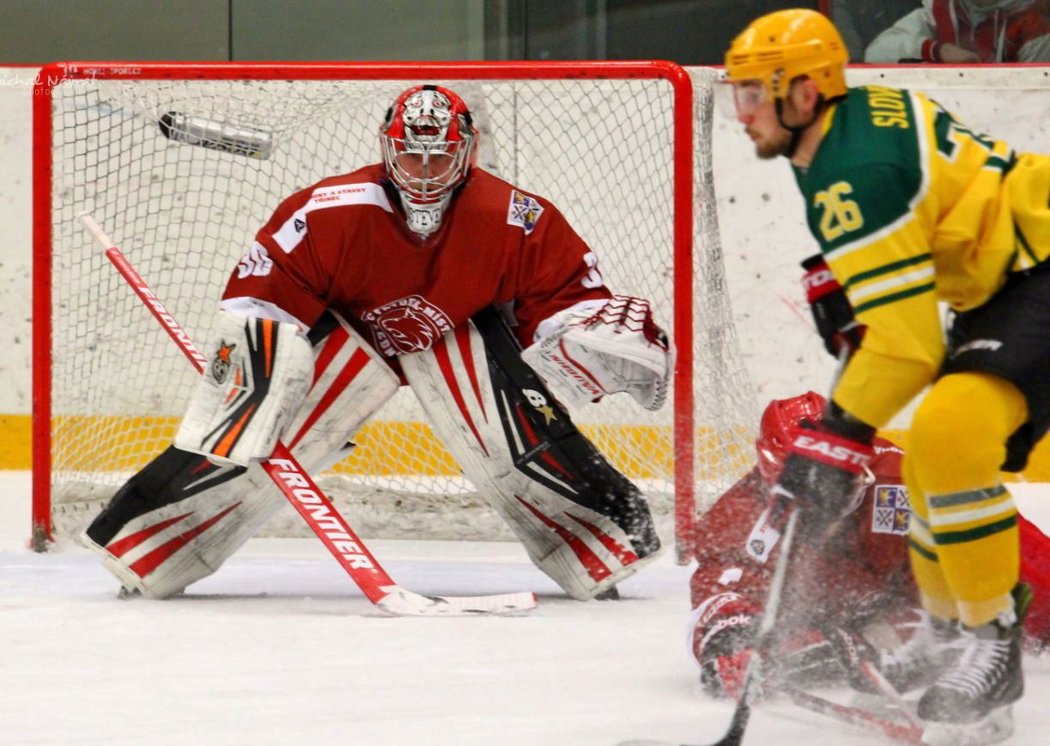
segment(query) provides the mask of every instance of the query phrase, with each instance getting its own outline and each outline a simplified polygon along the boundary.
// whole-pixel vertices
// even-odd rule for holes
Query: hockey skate
[[[910,638],[896,649],[882,651],[879,662],[879,670],[898,692],[905,693],[921,687],[929,686],[956,663],[962,653],[966,640],[961,634],[958,622],[937,619],[923,613],[923,618]]]
[[[919,699],[917,713],[926,725],[922,742],[936,746],[965,746],[997,743],[1009,737],[1013,731],[1012,704],[1020,699],[1024,690],[1021,657],[1022,622],[1032,597],[1030,587],[1019,585],[1013,590],[1014,608],[990,623],[976,629],[962,630],[966,645],[956,664],[939,678]]]

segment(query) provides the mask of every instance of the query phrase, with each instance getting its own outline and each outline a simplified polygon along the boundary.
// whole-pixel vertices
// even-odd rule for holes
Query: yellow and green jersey
[[[868,327],[862,347],[853,357],[833,395],[836,402],[850,413],[875,426],[882,426],[935,376],[944,355],[944,341],[937,300],[961,312],[983,305],[1003,284],[1009,273],[1030,268],[1050,255],[1050,156],[1014,153],[1007,143],[970,130],[921,93],[878,86],[851,88],[846,97],[832,105],[825,119],[822,140],[810,166],[793,170],[807,204],[807,222],[837,280],[843,285],[859,321]]]

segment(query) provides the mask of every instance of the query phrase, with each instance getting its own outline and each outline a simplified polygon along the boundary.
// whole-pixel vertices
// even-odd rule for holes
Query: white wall
[[[0,228],[3,238],[0,242],[0,414],[28,414],[31,410],[30,363],[31,331],[31,113],[32,83],[36,68],[0,68]]]
[[[803,206],[786,162],[758,163],[738,124],[715,113],[715,181],[722,243],[726,254],[732,300],[746,360],[760,399],[788,395],[804,388],[824,389],[832,366],[810,329],[799,286],[797,262],[816,249],[805,227]],[[31,106],[33,68],[0,68],[0,221],[5,239],[0,243],[0,415],[31,413],[30,361],[31,239]],[[950,69],[884,68],[851,70],[851,83],[879,82],[924,90],[975,128],[1008,140],[1017,149],[1050,152],[1050,67],[992,69]]]

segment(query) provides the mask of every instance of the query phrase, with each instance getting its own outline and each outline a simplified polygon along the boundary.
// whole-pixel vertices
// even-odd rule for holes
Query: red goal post
[[[578,423],[620,469],[639,484],[673,530],[680,560],[689,558],[695,512],[748,468],[755,412],[752,393],[737,349],[717,231],[710,147],[712,70],[685,70],[669,61],[627,62],[297,63],[259,64],[58,63],[42,68],[34,88],[33,537],[40,548],[56,535],[76,534],[126,477],[167,445],[194,378],[73,219],[80,210],[91,210],[195,340],[206,340],[225,278],[279,200],[316,180],[379,160],[377,127],[396,92],[419,81],[447,84],[466,98],[482,128],[481,166],[552,200],[600,257],[600,268],[613,291],[648,297],[677,348],[672,395],[661,413],[644,413],[623,394],[573,413]],[[405,523],[422,523],[439,538],[486,536],[489,517],[453,520],[454,526],[442,533],[440,516],[477,507],[455,465],[430,436],[410,393],[404,390],[358,435],[355,452],[321,481],[364,535],[397,535]]]

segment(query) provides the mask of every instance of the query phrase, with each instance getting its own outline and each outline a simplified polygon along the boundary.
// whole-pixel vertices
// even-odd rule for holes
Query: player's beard
[[[781,156],[787,156],[791,148],[792,138],[792,133],[785,129],[779,129],[775,134],[768,139],[759,141],[755,141],[755,149],[757,157],[764,160],[774,159]]]

